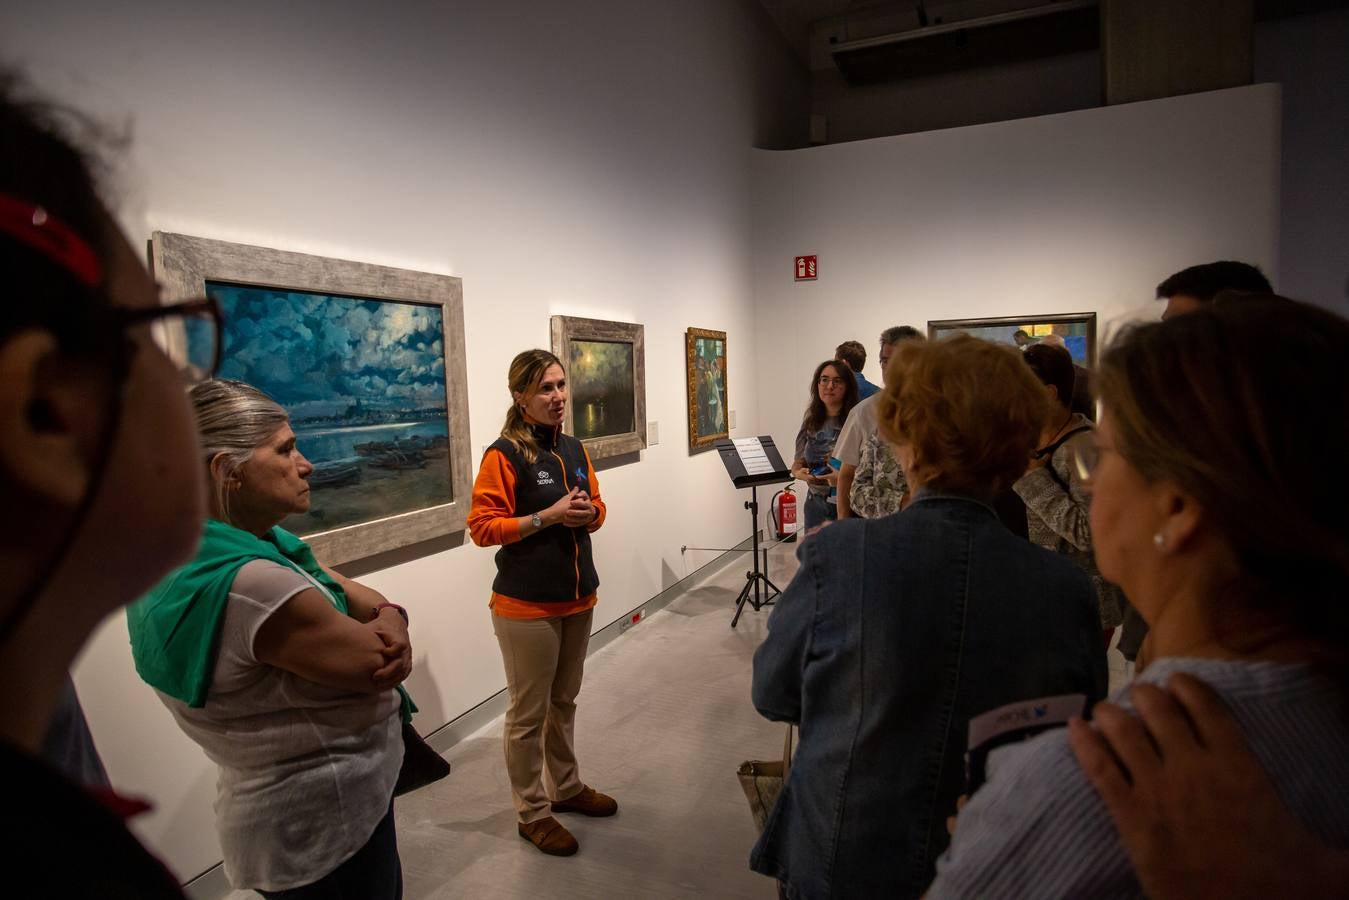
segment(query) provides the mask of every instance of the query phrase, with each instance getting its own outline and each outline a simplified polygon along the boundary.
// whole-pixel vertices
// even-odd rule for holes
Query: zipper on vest
[[[575,600],[581,600],[580,590],[581,577],[579,569],[579,542],[574,529],[570,529],[574,544]],[[567,465],[555,449],[552,454],[558,461],[561,468],[564,485],[569,491],[575,485],[568,485],[567,478]]]

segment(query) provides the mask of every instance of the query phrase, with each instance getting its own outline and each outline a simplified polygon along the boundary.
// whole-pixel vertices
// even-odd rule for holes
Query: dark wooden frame
[[[1087,368],[1094,368],[1097,357],[1097,314],[1093,312],[1031,315],[986,318],[932,320],[928,322],[928,338],[935,339],[972,328],[1024,326],[1042,324],[1085,324],[1087,328]]]
[[[584,440],[583,443],[592,461],[639,451],[647,447],[647,434],[644,347],[644,325],[557,315],[551,317],[551,351],[567,366],[571,357],[571,344],[574,340],[605,341],[631,344],[633,348],[634,430],[624,434]],[[564,430],[574,435],[574,406],[568,402]],[[576,377],[569,371],[568,378],[573,383]]]
[[[727,427],[725,431],[704,435],[698,433],[697,416],[697,395],[695,357],[696,340],[700,338],[721,341],[728,360],[729,349],[725,332],[689,327],[686,333],[686,376],[689,452],[694,453],[712,449],[715,440],[729,437],[729,408],[724,411]],[[729,402],[728,379],[722,383],[726,391],[725,402]]]
[[[204,295],[207,281],[440,306],[442,313],[448,430],[449,428],[452,502],[304,536],[322,563],[339,564],[463,530],[471,498],[472,470],[463,321],[462,282],[460,278],[156,231],[151,238],[151,266],[162,286],[164,303]]]

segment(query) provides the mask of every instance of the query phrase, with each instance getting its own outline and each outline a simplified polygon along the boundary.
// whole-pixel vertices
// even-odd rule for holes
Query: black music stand
[[[751,500],[744,503],[745,508],[750,511],[752,526],[752,548],[753,568],[746,573],[746,582],[736,600],[736,611],[730,626],[735,628],[746,604],[751,605],[756,612],[773,603],[781,591],[767,576],[766,550],[763,569],[760,568],[759,513],[757,486],[793,481],[793,477],[769,436],[746,439],[719,439],[713,443],[736,488],[741,489],[748,487],[751,491]]]

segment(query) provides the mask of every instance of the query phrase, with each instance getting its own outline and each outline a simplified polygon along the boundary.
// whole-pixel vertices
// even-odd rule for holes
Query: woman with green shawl
[[[256,890],[267,898],[359,897],[384,900],[401,898],[402,884],[391,799],[403,756],[400,712],[410,716],[410,703],[398,686],[412,670],[406,613],[376,592],[319,565],[305,542],[277,526],[286,516],[309,509],[308,476],[313,468],[298,449],[284,409],[257,389],[237,381],[209,380],[190,392],[209,480],[210,514],[197,556],[127,612],[138,674],[154,687],[185,733],[219,766],[217,821],[226,872],[236,888]]]

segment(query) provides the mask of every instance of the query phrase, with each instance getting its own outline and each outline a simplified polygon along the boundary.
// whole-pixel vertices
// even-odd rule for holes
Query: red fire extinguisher
[[[770,502],[770,515],[772,519],[776,536],[779,540],[791,542],[795,540],[799,527],[797,516],[797,500],[790,485],[776,493]]]

